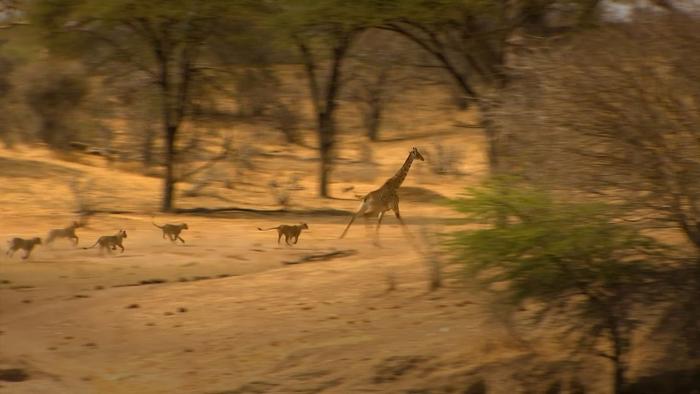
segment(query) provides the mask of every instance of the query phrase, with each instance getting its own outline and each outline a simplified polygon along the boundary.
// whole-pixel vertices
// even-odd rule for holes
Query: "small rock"
[[[181,307],[180,306],[177,310],[178,312],[183,313],[187,312],[188,311],[187,308]]]
[[[140,305],[138,304],[131,304],[127,306],[126,309],[133,309],[140,308]]]

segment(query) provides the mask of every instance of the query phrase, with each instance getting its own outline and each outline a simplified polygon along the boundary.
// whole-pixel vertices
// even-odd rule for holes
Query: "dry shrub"
[[[236,79],[234,85],[235,95],[237,102],[239,115],[243,117],[258,117],[264,115],[277,100],[277,94],[279,87],[279,81],[271,71],[263,68],[257,69],[249,69],[242,72]]]
[[[348,83],[343,94],[355,105],[360,113],[361,124],[368,138],[372,141],[378,141],[387,114],[406,91],[415,86],[416,82],[410,70],[405,64],[412,63],[415,52],[411,46],[402,40],[391,40],[393,33],[379,30],[366,32],[361,36],[349,59],[347,69]]]
[[[243,178],[251,172],[256,170],[257,166],[255,162],[255,158],[259,152],[257,148],[252,144],[248,142],[243,142],[238,145],[232,157],[233,164],[236,168],[236,178],[239,179]]]
[[[298,107],[291,103],[287,103],[283,101],[280,101],[270,109],[270,118],[273,126],[283,134],[287,143],[294,144],[298,144],[302,142],[302,138],[300,132],[301,115]]]
[[[94,179],[90,178],[85,178],[81,179],[73,179],[69,181],[68,186],[75,199],[76,207],[76,212],[81,216],[81,223],[83,223],[83,217],[86,224],[87,220],[87,217],[95,211],[94,203],[90,200],[90,196],[94,193]]]
[[[272,179],[268,184],[268,188],[269,187],[275,200],[275,203],[285,208],[289,207],[291,197],[289,188],[282,184]]]
[[[458,175],[461,173],[459,169],[464,159],[464,152],[460,147],[452,145],[435,142],[432,148],[427,151],[428,157],[427,162],[431,171],[435,174],[440,175]]]
[[[33,70],[34,78],[27,80],[24,93],[25,99],[27,104],[39,119],[38,137],[50,147],[57,149],[64,149],[68,147],[68,143],[76,139],[79,131],[75,122],[76,114],[88,92],[88,84],[79,67],[72,65],[58,65],[53,63],[36,65]]]

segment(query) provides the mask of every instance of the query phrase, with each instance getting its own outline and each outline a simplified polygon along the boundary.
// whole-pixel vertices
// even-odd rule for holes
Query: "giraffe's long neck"
[[[386,186],[391,187],[395,189],[398,189],[404,181],[409,171],[411,166],[414,159],[412,154],[409,154],[406,160],[402,166],[395,175],[388,179],[385,183]]]

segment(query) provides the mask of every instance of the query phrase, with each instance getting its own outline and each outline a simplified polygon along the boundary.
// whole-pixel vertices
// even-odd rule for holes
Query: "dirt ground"
[[[49,229],[64,226],[74,218],[75,200],[67,185],[73,179],[93,178],[95,183],[86,195],[98,209],[123,213],[100,213],[90,218],[89,227],[79,229],[80,246],[90,246],[99,235],[127,229],[126,252],[101,257],[97,249],[82,250],[62,241],[38,247],[30,259],[0,257],[0,370],[19,369],[18,382],[0,380],[0,393],[485,393],[520,393],[527,387],[547,388],[563,361],[552,347],[525,345],[488,309],[482,297],[451,276],[442,289],[430,293],[420,228],[441,231],[456,215],[440,203],[440,196],[453,197],[466,185],[476,183],[484,170],[481,135],[475,131],[463,129],[439,137],[443,143],[459,144],[465,148],[461,176],[433,176],[425,163],[416,163],[404,186],[401,208],[413,238],[409,240],[393,217],[387,218],[381,232],[382,248],[373,245],[360,220],[344,240],[337,239],[358,203],[357,196],[376,188],[401,165],[411,146],[430,146],[431,136],[374,145],[375,164],[369,169],[352,148],[342,151],[332,187],[334,199],[316,199],[314,150],[270,145],[260,152],[255,176],[229,190],[215,185],[198,197],[177,197],[178,208],[223,207],[257,208],[260,212],[223,212],[216,214],[155,215],[155,222],[188,222],[190,229],[183,232],[186,244],[170,244],[151,223],[162,185],[158,179],[107,166],[100,158],[64,161],[40,149],[0,150],[0,238],[45,236]],[[293,192],[291,212],[281,212],[264,185],[287,168],[294,168],[304,189]],[[311,226],[294,247],[277,245],[275,233],[257,231],[255,227],[305,221]],[[330,252],[342,252],[335,258],[288,264]],[[597,392],[607,391],[593,378],[586,383]]]

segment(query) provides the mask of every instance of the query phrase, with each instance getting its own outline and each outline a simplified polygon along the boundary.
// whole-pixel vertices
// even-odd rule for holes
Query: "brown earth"
[[[414,240],[407,239],[394,218],[387,218],[382,229],[382,248],[374,247],[360,220],[344,240],[337,239],[361,195],[373,189],[400,166],[411,146],[430,146],[431,136],[374,144],[375,166],[357,162],[357,149],[342,150],[332,189],[335,199],[315,198],[315,151],[269,144],[258,156],[256,173],[230,190],[215,184],[199,197],[178,197],[179,208],[212,207],[255,208],[261,212],[230,211],[197,215],[154,215],[157,222],[187,222],[191,228],[183,233],[186,244],[170,244],[151,223],[151,212],[157,211],[160,180],[107,166],[97,158],[65,162],[36,147],[0,151],[0,237],[45,235],[49,229],[63,226],[72,220],[75,201],[67,185],[71,179],[93,178],[95,183],[86,196],[97,210],[121,214],[100,213],[92,217],[88,228],[79,229],[80,246],[89,246],[100,235],[127,228],[126,252],[101,257],[96,249],[78,250],[65,241],[37,248],[29,261],[0,257],[0,393],[485,393],[543,392],[561,378],[564,390],[576,386],[564,370],[569,364],[552,341],[524,344],[490,308],[482,295],[451,276],[443,289],[429,293],[420,227],[442,231],[455,214],[439,203],[440,196],[451,197],[484,174],[483,142],[478,131],[458,129],[439,137],[442,142],[465,147],[461,176],[432,176],[424,163],[416,163],[403,191],[402,211]],[[301,190],[293,191],[291,212],[279,211],[265,184],[277,174],[293,173],[301,174]],[[257,231],[255,227],[307,221],[310,227],[295,247],[277,246],[275,233]],[[607,392],[605,371],[594,364],[578,375],[593,392]],[[348,251],[333,259],[313,258],[334,251]],[[312,261],[288,264],[311,257]]]

